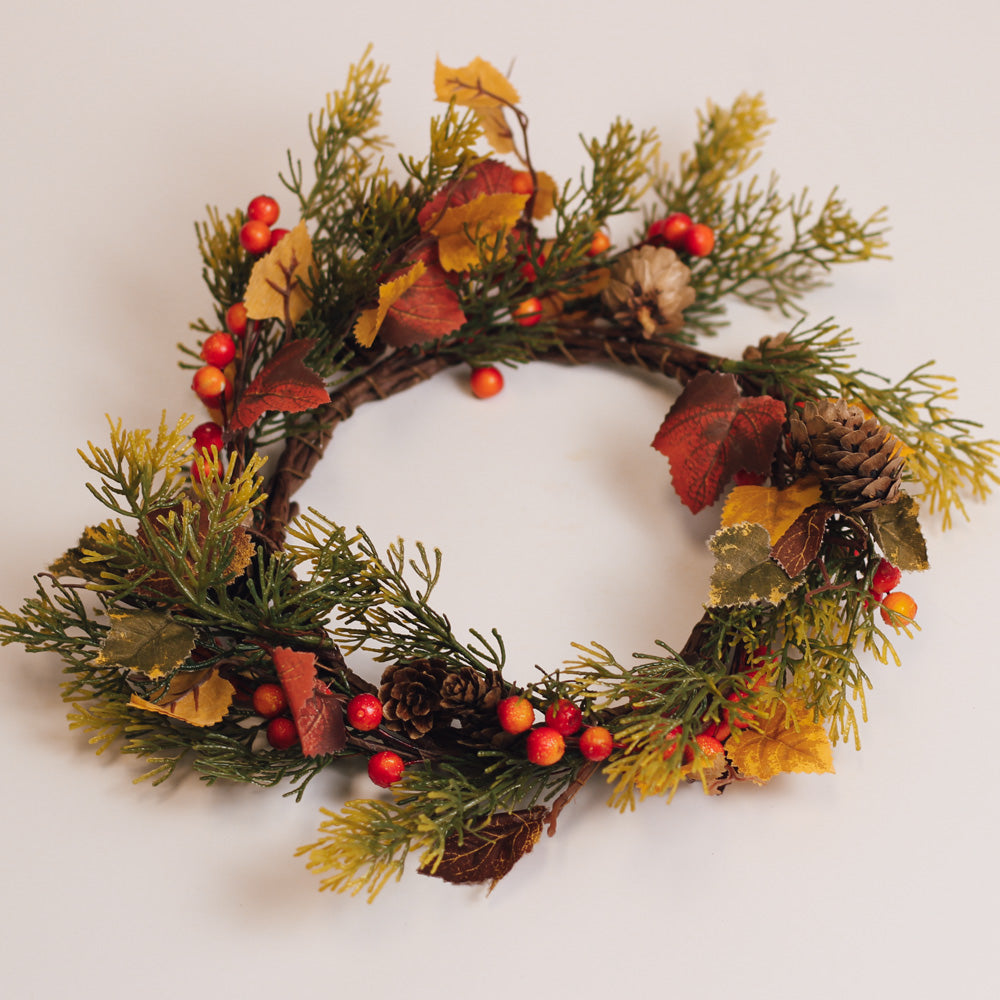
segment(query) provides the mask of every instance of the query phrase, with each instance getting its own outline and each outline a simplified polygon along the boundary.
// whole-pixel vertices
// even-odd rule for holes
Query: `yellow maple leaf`
[[[742,775],[762,784],[779,773],[793,772],[806,773],[830,773],[834,771],[830,738],[822,725],[814,720],[812,712],[800,701],[774,702],[769,715],[760,718],[760,729],[746,729],[733,734],[726,744],[726,752],[733,764]]]
[[[532,209],[532,218],[541,219],[545,217],[553,210],[557,193],[557,187],[554,179],[545,172],[539,170],[536,174],[536,184],[535,199]]]
[[[493,193],[480,195],[470,201],[446,209],[428,231],[438,237],[439,260],[444,269],[454,271],[466,270],[479,264],[480,254],[477,242],[493,237],[499,242],[499,256],[504,252],[503,242],[506,234],[519,218],[527,201],[527,195]]]
[[[447,67],[437,58],[434,79],[436,99],[445,102],[454,100],[456,104],[475,109],[489,109],[518,104],[519,95],[503,74],[489,63],[476,56],[468,65],[458,68]]]
[[[204,727],[218,723],[227,714],[235,692],[235,687],[212,667],[202,671],[176,675],[168,691],[155,702],[146,700],[133,693],[128,703],[133,707],[183,721],[195,726]]]
[[[418,261],[409,268],[379,286],[379,302],[377,306],[363,311],[356,321],[353,332],[357,341],[364,347],[370,347],[390,308],[424,273],[426,268],[422,261]]]
[[[814,477],[804,477],[785,489],[763,486],[738,486],[734,488],[723,509],[721,520],[722,528],[745,522],[760,524],[768,531],[772,545],[776,544],[803,511],[822,499],[818,479]]]
[[[295,324],[309,307],[310,301],[308,286],[310,270],[314,264],[311,240],[303,220],[297,224],[276,246],[254,264],[244,299],[247,315],[250,319],[286,318],[286,300],[288,318]]]
[[[513,134],[504,114],[503,107],[480,108],[475,109],[476,117],[486,139],[489,144],[497,153],[506,154],[514,151]]]

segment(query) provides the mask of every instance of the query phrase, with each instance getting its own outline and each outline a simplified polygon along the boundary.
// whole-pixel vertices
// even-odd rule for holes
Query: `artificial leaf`
[[[528,199],[527,195],[507,193],[481,194],[467,203],[448,207],[429,228],[429,232],[438,238],[438,249],[440,264],[447,271],[463,271],[475,267],[480,261],[480,243],[487,240],[488,252],[501,256],[505,251],[505,236],[520,217]]]
[[[380,337],[387,345],[400,347],[412,345],[443,337],[456,331],[467,321],[456,293],[444,271],[436,261],[434,247],[426,247],[416,255],[418,263],[425,265],[423,272],[403,295],[391,305],[380,328]]]
[[[503,107],[476,108],[475,114],[487,141],[497,153],[506,154],[514,151],[513,134],[506,120]]]
[[[321,377],[302,363],[303,359],[316,343],[310,339],[304,338],[290,341],[283,345],[263,367],[241,395],[230,423],[230,429],[236,431],[248,428],[266,411],[298,412],[314,408],[329,402],[330,398]]]
[[[516,172],[506,163],[491,159],[475,165],[459,179],[443,186],[437,193],[418,213],[418,222],[423,233],[431,232],[442,215],[448,209],[467,204],[486,194],[514,194]]]
[[[763,784],[777,774],[786,772],[813,773],[833,773],[832,747],[828,734],[822,725],[814,720],[812,712],[801,702],[793,701],[787,704],[778,701],[773,704],[769,715],[760,720],[760,729],[745,729],[734,733],[726,743],[726,753],[741,775]]]
[[[311,757],[339,752],[346,744],[346,731],[343,720],[341,701],[317,676],[315,664],[316,656],[312,652],[298,651],[283,647],[273,649],[272,657],[278,676],[285,691],[298,732],[304,756]]]
[[[379,302],[377,306],[363,311],[356,321],[353,332],[356,339],[363,347],[370,347],[390,308],[426,271],[426,264],[419,260],[402,271],[398,272],[389,280],[379,285]]]
[[[150,610],[109,612],[112,624],[102,644],[96,663],[103,665],[112,665],[140,672],[151,678],[160,677],[182,665],[188,658],[194,646],[196,636],[192,629],[177,622],[167,613]]]
[[[248,318],[260,320],[270,318],[289,319],[294,325],[308,308],[310,301],[308,286],[313,260],[312,244],[304,221],[297,224],[276,246],[254,264],[244,298]]]
[[[543,219],[553,210],[558,190],[554,179],[547,172],[540,171],[536,173],[536,186],[532,211],[532,217],[537,220]]]
[[[771,549],[771,558],[775,560],[790,577],[798,576],[819,555],[828,519],[838,511],[834,504],[821,503],[811,507],[802,512]]]
[[[918,506],[914,498],[902,492],[894,502],[877,507],[865,515],[875,541],[887,559],[903,571],[925,571],[929,566],[926,545],[918,520]]]
[[[419,869],[420,873],[437,877],[454,884],[478,884],[490,882],[490,889],[511,870],[517,861],[532,850],[539,838],[548,812],[544,807],[537,806],[524,810],[496,814],[482,827],[473,832],[449,835],[446,839],[443,855],[436,863],[425,865]]]
[[[820,501],[821,493],[818,478],[806,477],[795,481],[790,487],[783,489],[765,486],[738,486],[733,489],[722,511],[720,524],[724,527],[743,522],[759,523],[768,530],[772,545],[778,542],[804,510]]]
[[[726,482],[739,470],[762,474],[768,472],[785,416],[785,403],[768,396],[743,397],[734,375],[706,372],[698,375],[690,381],[667,415],[651,445],[670,459],[673,486],[683,502],[695,513],[715,502]]]
[[[70,549],[48,566],[48,572],[57,577],[72,577],[97,583],[102,579],[100,562],[88,560],[88,553],[105,550],[107,538],[105,531],[101,528],[91,526],[85,528],[76,546]]]
[[[519,95],[503,74],[489,63],[477,57],[465,66],[458,68],[447,67],[437,58],[434,81],[436,99],[445,102],[453,101],[459,105],[476,109],[497,108],[518,103]]]
[[[159,714],[197,726],[204,727],[216,724],[227,714],[235,693],[235,687],[212,667],[202,671],[177,675],[168,693],[156,701],[149,701],[133,694],[129,703],[132,707]]]
[[[767,530],[762,525],[744,522],[720,529],[708,542],[717,559],[710,583],[709,606],[730,606],[761,602],[774,605],[778,603],[793,590],[796,585],[783,570],[770,557],[771,544]]]

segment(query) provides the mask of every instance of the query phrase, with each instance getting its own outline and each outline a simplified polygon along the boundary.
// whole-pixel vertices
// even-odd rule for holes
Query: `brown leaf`
[[[302,360],[316,342],[310,339],[305,338],[290,341],[283,345],[265,365],[242,394],[229,425],[231,430],[247,429],[265,412],[272,410],[287,412],[298,412],[314,408],[329,402],[330,398],[321,377],[303,364]]]
[[[497,160],[490,159],[478,164],[471,169],[459,180],[445,185],[438,192],[418,213],[418,222],[423,233],[429,232],[446,210],[467,204],[485,194],[513,194],[516,172],[507,164]]]
[[[490,890],[509,872],[517,861],[532,850],[539,838],[548,812],[544,807],[536,806],[526,810],[494,814],[486,825],[473,832],[466,832],[460,837],[455,833],[446,838],[444,853],[437,863],[422,866],[419,873],[437,877],[454,884],[478,884],[490,882]]]
[[[363,311],[356,321],[353,332],[356,339],[363,347],[370,347],[374,340],[391,307],[426,271],[426,264],[419,260],[412,265],[397,273],[389,280],[379,285],[379,302],[377,306]]]
[[[284,320],[287,300],[289,319],[295,324],[306,311],[310,303],[308,288],[309,274],[313,264],[312,244],[304,222],[300,222],[272,249],[254,264],[244,298],[248,317],[252,319],[278,318]]]
[[[298,651],[283,647],[273,649],[272,657],[279,679],[285,691],[302,746],[303,755],[307,757],[336,753],[346,745],[346,731],[343,720],[341,701],[317,676],[315,667],[316,657],[312,652]]]
[[[794,577],[801,573],[816,557],[820,551],[828,519],[838,511],[834,505],[822,503],[812,506],[802,512],[773,546],[770,555],[785,571],[789,577]]]
[[[169,690],[155,702],[145,700],[134,694],[130,698],[129,704],[133,707],[159,714],[200,727],[206,727],[218,723],[227,714],[235,693],[235,687],[214,668],[201,671],[175,675]]]
[[[458,297],[447,276],[436,260],[436,250],[432,247],[426,247],[415,255],[416,260],[424,264],[424,271],[407,291],[391,305],[382,323],[379,334],[383,342],[391,346],[409,346],[449,335],[459,329],[466,321],[466,316],[460,305]]]

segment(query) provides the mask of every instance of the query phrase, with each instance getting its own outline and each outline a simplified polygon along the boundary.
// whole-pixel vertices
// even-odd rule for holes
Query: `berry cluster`
[[[703,223],[695,223],[686,213],[676,212],[662,219],[654,220],[648,228],[646,240],[650,244],[669,247],[679,253],[685,253],[691,256],[700,257],[708,256],[715,247],[715,234],[712,228]]]
[[[252,699],[254,711],[263,718],[268,720],[265,732],[269,744],[274,748],[280,750],[288,749],[300,742],[298,732],[294,721],[287,715],[288,703],[284,690],[280,684],[266,683],[257,687],[254,691]]]
[[[535,710],[530,701],[522,696],[515,695],[502,700],[497,707],[498,721],[504,730],[512,735],[528,732],[526,743],[526,756],[531,763],[541,766],[549,766],[558,762],[565,755],[567,738],[574,737],[584,724],[581,710],[569,700],[560,699],[549,705],[545,713],[545,725],[534,726]],[[612,753],[613,741],[610,731],[600,726],[586,726],[580,736],[573,740],[582,756],[591,761],[602,761]]]
[[[239,240],[242,247],[251,255],[258,256],[272,249],[288,233],[287,229],[272,229],[280,214],[279,203],[273,198],[266,195],[259,195],[250,201],[246,214],[247,220],[240,229]]]
[[[917,607],[915,600],[907,593],[895,590],[901,580],[901,571],[884,557],[876,569],[870,589],[871,594],[881,605],[881,617],[886,624],[898,628],[912,622],[915,618]]]

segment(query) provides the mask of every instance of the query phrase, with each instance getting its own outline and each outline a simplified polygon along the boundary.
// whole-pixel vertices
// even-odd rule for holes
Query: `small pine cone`
[[[899,440],[873,416],[869,417],[859,408],[841,399],[816,403],[806,402],[801,412],[790,419],[791,438],[797,465],[807,464],[820,475],[824,494],[840,507],[859,513],[893,501],[899,493],[904,462]]]
[[[608,285],[603,293],[603,301],[613,312],[616,320],[627,326],[638,325],[646,338],[656,333],[675,333],[683,327],[683,310],[694,302],[695,294],[689,283],[690,271],[671,248],[646,245],[623,255],[613,267]]]
[[[771,357],[785,353],[789,350],[784,346],[788,336],[787,331],[774,336],[764,336],[757,345],[751,345],[745,348],[742,356],[744,361],[760,361],[764,356],[765,352]]]
[[[450,719],[449,713],[443,709],[441,702],[441,688],[449,673],[444,660],[432,658],[399,662],[386,668],[381,679],[379,696],[383,706],[383,718],[390,727],[403,730],[411,739],[418,739]]]
[[[449,673],[442,683],[441,690],[441,707],[459,718],[469,714],[494,713],[502,696],[502,687],[498,677],[493,673],[486,674],[467,666]]]

